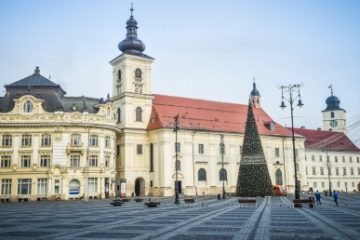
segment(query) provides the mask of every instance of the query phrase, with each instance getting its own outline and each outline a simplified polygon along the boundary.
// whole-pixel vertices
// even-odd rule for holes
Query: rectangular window
[[[319,158],[319,162],[322,162],[322,156],[320,154]]]
[[[275,148],[275,157],[280,157],[280,149],[279,148]]]
[[[18,179],[18,194],[21,195],[30,195],[31,193],[31,179]]]
[[[357,159],[357,163],[360,163],[360,158],[358,156]]]
[[[307,165],[305,169],[306,171],[306,175],[308,175],[308,169]]]
[[[88,194],[92,196],[97,195],[97,178],[88,178]]]
[[[354,169],[352,168],[350,168],[350,175],[354,175]]]
[[[349,160],[349,162],[352,163],[352,157],[350,155]]]
[[[345,163],[345,158],[346,157],[342,156],[342,162]]]
[[[347,175],[346,171],[346,167],[344,167],[343,170],[343,176],[346,176]]]
[[[27,134],[26,135],[22,135],[22,147],[30,147],[32,144],[32,136]]]
[[[105,155],[105,167],[108,167],[106,168],[110,167],[110,162],[111,156],[109,155]]]
[[[360,168],[358,168],[358,175],[360,175]]]
[[[337,164],[338,160],[338,157],[336,155],[335,157],[335,161]]]
[[[339,168],[335,168],[335,172],[338,177],[339,174]]]
[[[352,187],[355,187],[355,182],[352,182]]]
[[[11,156],[9,155],[4,155],[2,156],[1,157],[1,163],[0,167],[3,168],[10,168],[11,164]]]
[[[98,146],[98,136],[96,135],[91,135],[89,141],[89,145],[92,146]]]
[[[330,162],[330,156],[327,156],[327,162]]]
[[[22,155],[21,158],[21,167],[26,168],[26,167],[30,167],[31,165],[31,156],[29,155]]]
[[[1,195],[11,195],[11,186],[12,180],[10,179],[3,179],[1,183]]]
[[[316,175],[316,168],[314,167],[312,167],[312,175]]]
[[[11,147],[12,145],[12,135],[6,134],[2,136],[2,146],[5,147]]]
[[[181,150],[181,144],[178,142],[176,142],[175,145],[175,150],[176,152],[180,152]]]
[[[116,156],[119,157],[120,155],[120,145],[116,145]]]
[[[47,194],[48,184],[48,179],[46,178],[39,178],[37,184],[37,194],[40,195],[45,195]]]
[[[51,146],[51,135],[49,134],[43,134],[41,137],[41,146]]]
[[[340,181],[337,182],[337,187],[340,187]]]
[[[54,193],[56,194],[60,194],[60,180],[58,179],[57,178],[54,182]]]
[[[80,167],[80,155],[70,155],[70,167]]]
[[[332,175],[331,169],[332,168],[328,167],[328,175]]]
[[[91,167],[97,167],[98,163],[98,156],[96,155],[91,155],[90,154],[89,159],[88,165]]]
[[[40,167],[50,167],[50,163],[51,157],[50,155],[40,155]]]
[[[324,175],[324,171],[323,167],[320,167],[320,175]]]
[[[81,136],[78,134],[72,134],[71,137],[71,145],[74,146],[80,146],[81,144]]]
[[[325,187],[325,183],[323,182],[321,182],[322,189],[323,188]]]
[[[313,184],[314,188],[317,188],[317,183],[315,181]]]
[[[315,159],[315,156],[313,155],[311,155],[311,159],[314,163]]]
[[[199,154],[204,154],[204,144],[199,144],[198,146],[198,150]]]
[[[138,155],[142,155],[143,151],[143,145],[139,144],[137,144],[137,153]]]
[[[105,139],[105,146],[106,148],[110,148],[111,146],[111,138],[108,136],[106,136]]]

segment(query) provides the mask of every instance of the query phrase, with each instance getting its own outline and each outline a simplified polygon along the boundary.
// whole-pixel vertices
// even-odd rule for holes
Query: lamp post
[[[331,198],[332,194],[331,181],[330,179],[331,171],[331,166],[330,159],[328,155],[328,151],[326,149],[326,159],[327,165],[328,175],[329,191],[329,195]]]
[[[225,178],[224,165],[224,153],[225,147],[224,140],[224,136],[222,133],[220,136],[221,138],[220,147],[222,163],[221,175],[222,177],[222,199],[226,199],[225,192],[225,188],[224,183],[225,179],[223,178]]]
[[[294,172],[295,170],[295,199],[300,199],[300,187],[297,176],[297,169],[296,158],[294,128],[293,112],[294,108],[293,109],[293,104],[297,99],[298,101],[297,107],[301,107],[305,104],[302,103],[300,92],[300,84],[291,84],[287,86],[282,86],[280,87],[282,92],[282,99],[280,107],[283,109],[286,107],[284,100],[284,99],[288,101],[290,103],[291,117],[292,140],[293,150]],[[288,92],[289,94],[289,99],[285,98],[284,95],[284,90]],[[297,96],[292,96],[297,92]]]
[[[176,115],[174,118],[174,123],[175,141],[175,170],[176,174],[175,187],[175,204],[180,204],[179,198],[179,194],[178,177],[178,148],[177,133],[179,129],[179,115]]]

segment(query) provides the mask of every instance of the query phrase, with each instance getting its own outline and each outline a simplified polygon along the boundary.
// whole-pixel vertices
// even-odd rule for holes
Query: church
[[[241,155],[248,104],[241,104],[154,94],[151,89],[151,66],[154,59],[144,53],[145,45],[137,36],[138,27],[131,8],[131,15],[126,24],[126,38],[118,44],[120,55],[109,61],[113,68],[112,95],[106,99],[81,96],[67,96],[62,87],[41,75],[40,68],[36,67],[33,74],[5,86],[6,92],[0,99],[0,154],[1,158],[0,173],[1,191],[0,200],[9,201],[56,199],[92,199],[119,196],[174,196],[175,190],[184,195],[204,195],[221,193],[223,185],[227,193],[235,193]],[[346,111],[340,108],[340,100],[332,94],[326,101],[327,107],[323,112],[324,130],[295,129],[295,148],[296,166],[293,158],[292,131],[276,122],[261,108],[261,95],[254,81],[249,95],[272,183],[287,192],[294,192],[295,167],[302,191],[315,190],[324,191],[331,187],[340,191],[358,191],[360,186],[360,151],[346,135]]]

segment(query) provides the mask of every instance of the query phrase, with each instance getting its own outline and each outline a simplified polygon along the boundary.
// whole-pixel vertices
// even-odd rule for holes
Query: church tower
[[[346,119],[346,112],[344,109],[340,108],[340,101],[337,97],[333,95],[333,89],[331,84],[329,87],[331,90],[331,96],[330,96],[326,99],[326,103],[327,105],[326,109],[322,111],[323,117],[323,129],[325,130],[329,130],[333,131],[346,133],[347,132]]]
[[[118,127],[122,128],[126,127],[139,128],[146,128],[151,111],[152,98],[151,91],[151,65],[154,59],[149,56],[144,54],[145,46],[143,42],[137,37],[137,22],[133,15],[134,8],[131,6],[131,14],[129,19],[126,23],[127,34],[125,39],[118,44],[118,48],[123,53],[109,62],[113,67],[112,97],[111,98],[117,108],[117,119]]]
[[[128,193],[132,193],[136,196],[143,196],[148,193],[149,185],[149,141],[147,133],[147,129],[152,109],[152,103],[153,97],[151,93],[151,65],[154,59],[143,53],[145,49],[145,45],[138,37],[137,32],[138,26],[133,14],[134,9],[131,5],[131,12],[129,20],[126,23],[126,37],[117,45],[122,54],[110,61],[113,68],[113,89],[111,99],[116,112],[116,121],[118,130],[116,147],[117,177],[116,184],[117,194],[120,195],[124,194],[124,190]]]
[[[260,94],[256,87],[255,78],[253,79],[253,88],[250,95],[250,100],[252,104],[253,107],[256,108],[261,108],[260,95]]]

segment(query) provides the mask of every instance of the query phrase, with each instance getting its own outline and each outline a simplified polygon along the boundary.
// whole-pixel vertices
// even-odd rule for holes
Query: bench
[[[150,201],[151,202],[146,202],[145,205],[149,207],[156,207],[161,204],[159,203],[161,202],[156,202]]]
[[[193,198],[184,198],[184,203],[187,204],[191,204],[195,203],[195,199]]]
[[[2,198],[1,201],[3,203],[8,202],[6,203],[10,202],[10,198]]]
[[[114,206],[120,206],[125,202],[123,200],[119,199],[114,199],[110,204]]]
[[[29,201],[28,200],[28,198],[18,198],[18,202],[24,201],[25,202]]]
[[[313,207],[315,202],[313,198],[308,198],[310,199],[293,199],[293,207],[302,207],[302,204],[309,204],[310,209],[311,208]]]
[[[241,208],[242,204],[255,204],[255,207],[257,207],[257,203],[256,199],[252,199],[249,198],[245,199],[238,199],[238,202]]]

